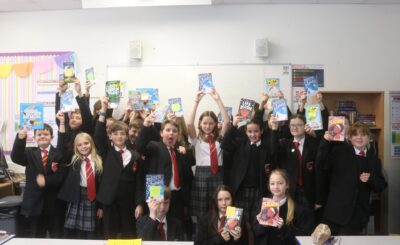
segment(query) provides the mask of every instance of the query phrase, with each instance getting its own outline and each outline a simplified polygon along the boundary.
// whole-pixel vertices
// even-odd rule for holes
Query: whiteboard
[[[291,83],[292,79],[291,70],[291,66],[287,64],[272,65],[260,64],[223,64],[219,65],[201,65],[155,66],[107,66],[107,80],[119,80],[126,83],[120,104],[117,110],[116,114],[121,115],[127,103],[128,91],[138,88],[158,88],[161,106],[168,104],[168,99],[181,97],[185,116],[187,118],[189,113],[193,106],[199,83],[198,78],[198,74],[203,73],[212,73],[213,82],[216,89],[220,95],[225,106],[231,106],[234,114],[238,111],[239,102],[241,98],[252,99],[259,103],[263,91],[266,78],[279,78],[281,91],[283,92],[289,106],[291,105]],[[197,118],[204,110],[212,110],[217,114],[219,111],[218,107],[210,95],[205,95],[202,100],[197,111]]]

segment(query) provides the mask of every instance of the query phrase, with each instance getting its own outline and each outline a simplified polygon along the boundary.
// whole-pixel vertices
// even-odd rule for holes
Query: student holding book
[[[232,192],[229,187],[224,185],[219,185],[216,189],[213,196],[213,202],[211,207],[209,211],[201,217],[198,222],[198,227],[196,237],[194,243],[196,245],[212,245],[235,244],[240,244],[245,245],[248,243],[246,234],[246,228],[243,221],[241,226],[237,227],[233,230],[226,228],[226,213],[228,206],[233,206],[233,199]]]
[[[74,144],[74,155],[71,162],[67,167],[66,178],[58,194],[58,198],[68,202],[65,222],[64,224],[66,238],[85,239],[94,239],[96,226],[96,213],[98,218],[102,218],[102,213],[97,211],[98,205],[96,205],[96,191],[100,182],[101,173],[103,169],[102,164],[102,159],[97,153],[92,137],[89,134],[81,132],[75,137]],[[64,113],[60,112],[56,115],[60,122],[60,127],[58,135],[58,146],[62,151],[66,151],[65,131],[64,120],[65,122]]]
[[[205,93],[201,91],[198,91],[195,99],[194,107],[190,113],[188,123],[187,122],[189,141],[195,149],[196,168],[192,191],[191,208],[195,216],[199,217],[208,212],[211,201],[212,194],[216,187],[223,183],[223,176],[222,169],[223,163],[222,156],[223,156],[220,144],[217,140],[219,135],[223,136],[230,125],[230,119],[225,107],[219,95],[215,89],[212,89],[211,94],[210,94],[217,104],[223,117],[223,126],[220,135],[217,126],[219,120],[213,111],[204,111],[200,116],[198,126],[199,132],[197,136],[194,122],[198,106]]]
[[[138,237],[143,239],[145,241],[183,241],[183,235],[184,233],[183,226],[180,220],[173,216],[169,213],[171,193],[166,185],[164,188],[164,197],[162,200],[158,200],[152,197],[148,201],[149,215],[143,216],[138,219],[137,222]]]
[[[117,121],[110,126],[110,132],[108,137],[106,130],[105,116],[108,108],[108,98],[103,96],[99,120],[96,125],[94,138],[98,149],[103,159],[103,174],[96,200],[103,205],[104,219],[103,218],[105,239],[116,238],[119,232],[122,233],[122,238],[131,238],[135,237],[135,218],[138,218],[143,212],[142,200],[143,185],[142,178],[138,176],[140,167],[138,162],[139,154],[127,148],[128,134],[128,127],[125,123]]]
[[[179,147],[177,143],[180,135],[179,127],[175,121],[165,120],[161,125],[161,130],[159,131],[153,126],[155,118],[154,113],[151,113],[144,121],[142,129],[137,141],[137,149],[140,154],[144,155],[146,159],[144,174],[150,174],[155,175],[160,174],[164,175],[164,179],[165,183],[171,192],[170,205],[169,213],[173,216],[179,219],[183,223],[189,206],[190,196],[190,187],[193,175],[191,169],[191,165],[188,154],[178,151]],[[158,140],[157,133],[161,136],[161,141]]]
[[[289,125],[292,136],[292,139],[278,141],[277,134],[278,123],[273,116],[272,121],[271,145],[273,146],[272,154],[276,156],[280,163],[282,168],[286,170],[289,176],[291,183],[293,183],[290,189],[290,192],[296,202],[315,210],[320,207],[320,202],[315,198],[316,181],[320,181],[319,176],[315,174],[315,168],[314,163],[317,152],[317,143],[315,138],[306,133],[306,120],[303,115],[295,114],[289,119]]]
[[[262,215],[263,210],[260,208],[260,212],[257,216],[253,228],[256,244],[265,245],[263,244],[274,245],[294,245],[298,244],[295,237],[298,236],[306,236],[310,235],[314,227],[313,216],[312,211],[294,201],[291,197],[289,192],[290,182],[289,178],[285,170],[281,169],[276,169],[271,172],[269,180],[269,188],[272,194],[272,199],[279,203],[279,217],[275,226],[265,225]]]
[[[332,230],[333,234],[346,235],[360,235],[368,222],[370,214],[370,198],[371,192],[381,192],[386,188],[387,184],[382,173],[381,160],[367,148],[371,134],[367,125],[357,122],[350,127],[348,134],[349,143],[333,144],[333,139],[331,134],[327,131],[322,139],[319,150],[316,163],[317,171],[328,173],[330,181],[329,191],[324,190],[326,193],[317,193],[323,195],[327,193],[327,199],[323,217]]]
[[[50,237],[54,238],[58,238],[59,234],[59,227],[58,222],[59,212],[56,199],[58,191],[63,180],[64,160],[61,151],[55,148],[50,144],[53,137],[53,130],[50,125],[45,123],[43,129],[36,129],[34,132],[34,139],[38,146],[36,147],[26,147],[27,129],[20,129],[15,139],[11,154],[12,161],[20,165],[25,166],[26,183],[26,187],[23,198],[20,214],[27,218],[32,237],[38,238],[41,237],[46,237],[46,231],[50,232]]]

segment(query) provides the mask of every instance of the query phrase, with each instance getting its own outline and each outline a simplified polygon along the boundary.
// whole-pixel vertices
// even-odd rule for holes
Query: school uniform
[[[320,176],[315,175],[315,168],[314,164],[317,152],[317,143],[314,138],[306,134],[300,142],[296,142],[293,137],[289,140],[278,141],[277,138],[276,131],[272,131],[271,136],[272,140],[275,144],[273,142],[273,154],[276,154],[278,159],[281,164],[281,167],[287,171],[290,181],[290,193],[294,198],[296,202],[308,207],[313,208],[316,200],[316,196],[315,192],[316,188],[316,183]],[[296,144],[299,144],[298,149],[296,149]],[[299,163],[299,159],[301,156],[301,163]]]
[[[199,218],[197,227],[198,227],[196,236],[194,242],[195,245],[247,245],[248,243],[247,230],[245,222],[241,222],[241,233],[242,231],[241,238],[235,241],[231,235],[230,241],[225,241],[220,234],[215,228],[211,226],[211,211]],[[218,220],[217,225],[218,228],[222,228],[225,224],[221,224],[221,220]]]
[[[56,198],[58,191],[63,180],[64,162],[63,156],[59,150],[50,145],[45,150],[38,147],[26,147],[26,139],[19,139],[17,134],[12,150],[11,156],[12,161],[20,165],[25,166],[26,183],[26,187],[20,212],[24,216],[28,218],[33,237],[44,237],[46,234],[46,230],[49,230],[51,237],[57,237],[59,232],[57,222],[57,216],[60,212]],[[39,174],[43,175],[45,179],[45,187],[42,188],[38,186],[36,179]],[[47,161],[41,162],[47,158]],[[42,151],[46,150],[47,154]]]
[[[140,194],[143,187],[140,181],[141,179],[138,175],[139,164],[136,157],[137,153],[133,152],[126,147],[123,149],[119,149],[115,146],[109,143],[105,123],[99,121],[96,125],[94,138],[98,149],[103,159],[103,171],[102,178],[97,195],[97,201],[101,203],[104,209],[104,232],[107,239],[116,237],[117,233],[121,232],[123,238],[131,238],[135,236],[135,229],[134,212],[137,205],[140,204],[137,200],[136,196]]]
[[[232,162],[223,164],[228,166],[230,173],[228,177],[228,186],[230,186],[232,190],[236,204],[239,207],[244,208],[245,216],[251,220],[254,218],[256,210],[255,205],[260,198],[267,195],[268,190],[267,186],[267,182],[269,174],[276,166],[271,165],[271,155],[268,150],[268,142],[264,140],[261,140],[252,144],[247,137],[242,135],[237,127],[231,127],[226,133],[222,142],[221,147],[226,153],[231,155]]]
[[[366,149],[366,156],[359,156],[359,150],[354,148],[352,144],[346,143],[331,145],[332,143],[322,139],[318,155],[317,167],[318,171],[327,172],[330,177],[329,194],[328,192],[324,213],[324,217],[331,225],[336,234],[359,235],[368,222],[370,211],[370,195],[372,191],[377,192],[381,192],[386,188],[387,184],[382,172],[382,167],[379,158],[371,152]],[[370,177],[366,183],[362,182],[360,178],[361,173],[370,173]]]
[[[269,226],[264,226],[259,224],[258,220],[256,220],[253,226],[253,230],[255,238],[255,245],[262,245],[266,244],[271,245],[297,245],[296,236],[309,236],[314,228],[314,220],[312,211],[306,207],[302,206],[299,204],[295,203],[294,218],[291,224],[286,224],[286,219],[288,208],[287,200],[284,201],[279,208],[279,216],[284,220],[284,224],[281,228]]]
[[[154,220],[147,215],[139,218],[137,222],[138,237],[145,241],[184,241],[183,236],[184,232],[182,224],[180,220],[172,216],[167,214],[164,220]]]
[[[171,152],[163,142],[152,140],[156,131],[154,127],[143,127],[138,137],[137,146],[138,152],[145,156],[146,160],[145,174],[153,175],[162,174],[164,175],[164,184],[169,187],[171,193],[169,214],[174,217],[175,217],[184,222],[184,208],[189,207],[190,195],[190,188],[193,176],[190,159],[188,154],[182,154],[177,151],[177,145],[173,147],[173,152]],[[172,154],[176,156],[178,173],[175,172],[172,159]],[[179,180],[179,186],[176,186],[174,176]]]

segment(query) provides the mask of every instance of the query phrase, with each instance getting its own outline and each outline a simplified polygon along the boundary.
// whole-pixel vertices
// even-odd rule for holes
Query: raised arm
[[[223,123],[221,131],[221,136],[224,136],[225,133],[230,126],[230,119],[226,109],[219,94],[218,93],[214,88],[211,93],[212,98],[214,99],[218,106],[220,111],[223,118]]]
[[[187,125],[188,131],[188,135],[190,139],[195,139],[197,135],[196,132],[194,124],[196,114],[198,107],[199,104],[204,95],[205,95],[204,92],[200,91],[198,91],[195,98],[194,105],[189,115],[189,119]]]

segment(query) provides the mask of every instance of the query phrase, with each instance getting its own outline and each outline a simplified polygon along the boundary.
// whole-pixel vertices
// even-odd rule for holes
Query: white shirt
[[[302,155],[304,145],[305,137],[304,137],[299,141],[298,141],[295,139],[294,138],[293,142],[298,142],[299,143],[299,144],[298,148],[301,155]]]
[[[123,167],[126,167],[129,163],[131,161],[132,155],[130,151],[126,149],[128,148],[126,146],[122,149],[123,151],[122,155],[123,163]],[[114,149],[119,153],[119,151],[122,150],[118,147],[114,145]]]
[[[174,178],[175,174],[173,165],[171,152],[168,146],[166,146],[169,153],[170,153],[171,159],[171,164],[172,174],[171,179],[169,185],[168,185],[170,190],[172,191],[173,190],[180,190],[180,188],[177,188],[174,184]],[[180,175],[179,177],[181,177]],[[181,182],[181,179],[180,180]]]
[[[81,175],[80,186],[83,187],[87,187],[87,183],[86,168],[86,163],[85,158],[82,162],[80,170],[80,177]],[[91,155],[90,155],[86,157],[90,160],[90,164],[92,168],[93,174],[95,174],[95,164],[93,160],[92,162]]]
[[[252,145],[256,144],[256,145],[258,148],[261,144],[261,140],[258,141],[254,143],[250,143],[250,145]]]
[[[361,150],[360,150],[353,146],[355,151],[356,156],[357,155],[360,155]],[[366,157],[367,153],[367,148],[366,148],[362,151],[364,151]]]
[[[195,152],[196,166],[211,166],[210,153],[210,147],[208,142],[204,142],[204,141],[197,137],[193,139],[192,140],[189,136],[189,141],[195,149]],[[222,150],[218,141],[215,141],[216,150],[217,152],[218,162],[218,166],[222,166],[223,162],[222,157]]]

